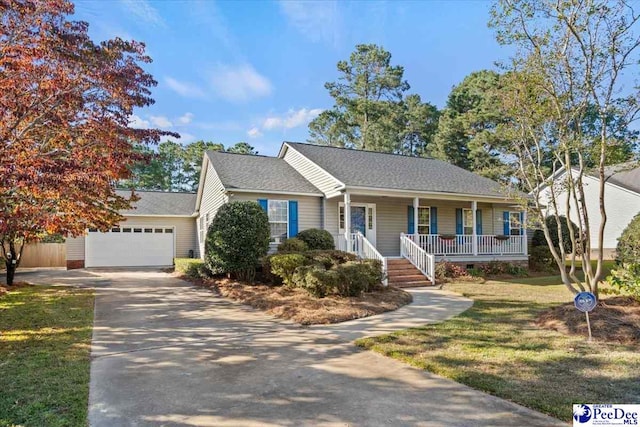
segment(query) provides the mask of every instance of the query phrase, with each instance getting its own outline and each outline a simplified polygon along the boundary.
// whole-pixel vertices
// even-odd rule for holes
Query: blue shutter
[[[524,212],[520,212],[519,214],[520,228],[520,235],[524,235],[524,225],[525,227],[524,220]]]
[[[477,235],[481,235],[483,234],[482,229],[482,211],[478,209],[477,211],[476,209],[476,233]]]
[[[289,200],[289,206],[288,219],[289,223],[288,228],[288,233],[289,231],[288,237],[295,237],[298,233],[298,201],[293,200]]]
[[[258,202],[260,205],[265,211],[266,212],[268,212],[268,200],[266,199],[259,199]]]
[[[408,208],[408,234],[414,234],[415,232],[414,211],[414,210],[413,206],[409,205]]]
[[[438,221],[437,220],[437,208],[435,207],[431,207],[430,210],[430,233],[433,234],[438,234],[437,225]]]
[[[464,233],[463,226],[463,211],[461,208],[457,208],[456,211],[456,234],[461,235]]]
[[[503,211],[503,234],[506,235],[510,235],[510,226],[509,215],[509,211]]]

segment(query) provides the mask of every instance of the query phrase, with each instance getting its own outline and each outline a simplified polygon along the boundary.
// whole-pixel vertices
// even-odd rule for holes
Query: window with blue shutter
[[[258,202],[263,209],[267,212],[268,212],[268,200],[266,199],[259,199]]]
[[[413,205],[409,205],[408,208],[408,213],[407,217],[408,221],[408,234],[414,234],[415,232],[414,211]]]
[[[461,208],[457,208],[456,211],[456,234],[458,235],[462,235],[463,233],[463,209]]]
[[[477,235],[481,235],[483,234],[482,225],[482,212],[479,208],[477,211],[476,209],[476,233]]]
[[[298,233],[298,201],[293,200],[289,200],[289,214],[288,221],[289,219],[288,230],[289,230],[288,237],[295,237]]]

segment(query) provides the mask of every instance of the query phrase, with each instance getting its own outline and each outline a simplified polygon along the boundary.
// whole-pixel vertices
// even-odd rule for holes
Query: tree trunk
[[[16,268],[16,264],[14,264],[10,261],[6,261],[6,270],[7,268],[6,277],[6,282],[8,286],[12,286],[13,285]]]

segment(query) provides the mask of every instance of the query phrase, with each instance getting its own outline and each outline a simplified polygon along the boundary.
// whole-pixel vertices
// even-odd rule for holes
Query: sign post
[[[595,308],[597,304],[597,298],[593,293],[589,292],[580,292],[575,296],[574,300],[574,304],[576,308],[580,311],[585,313],[588,330],[588,341],[590,342],[592,339],[592,335],[589,316],[589,312]]]

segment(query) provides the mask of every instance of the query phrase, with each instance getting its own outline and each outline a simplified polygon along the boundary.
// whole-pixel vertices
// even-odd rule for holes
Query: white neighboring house
[[[640,212],[640,167],[635,167],[630,163],[607,167],[605,171],[605,209],[607,216],[603,244],[603,251],[605,259],[610,259],[614,257],[618,239],[631,220]],[[583,179],[587,210],[590,224],[590,236],[592,248],[597,246],[599,229],[601,222],[599,202],[599,177],[592,175],[585,175]],[[547,186],[540,191],[540,202],[549,206],[550,190]],[[572,201],[570,219],[577,224],[578,220],[576,205]],[[562,170],[555,175],[554,182],[560,183],[566,179],[566,171]],[[564,201],[559,208],[559,214],[567,215]],[[592,259],[597,256],[597,248],[591,254]],[[564,195],[559,200],[564,200]]]

